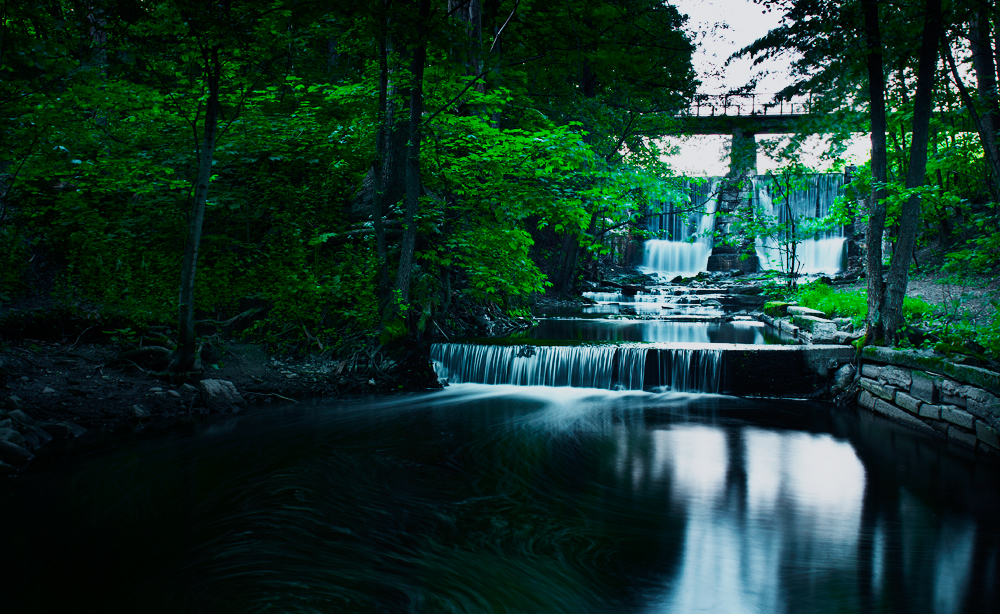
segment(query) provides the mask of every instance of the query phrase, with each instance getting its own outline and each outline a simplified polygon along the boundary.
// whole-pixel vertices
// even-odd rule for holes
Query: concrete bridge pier
[[[753,179],[756,175],[756,149],[755,132],[751,129],[741,126],[733,126],[730,156],[730,170],[723,184],[719,195],[714,227],[716,236],[712,252],[707,265],[708,271],[741,271],[749,273],[758,271],[759,265],[752,238],[742,237],[738,244],[730,244],[728,240],[733,232],[733,224],[736,218],[735,214],[738,209],[752,206],[753,192]]]

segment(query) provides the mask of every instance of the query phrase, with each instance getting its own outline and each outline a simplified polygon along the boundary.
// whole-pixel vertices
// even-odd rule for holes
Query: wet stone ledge
[[[996,394],[1000,376],[984,369],[951,363],[934,356],[912,351],[896,351],[885,348],[869,347],[862,352],[866,362],[862,367],[858,405],[930,435],[946,439],[956,445],[996,459],[1000,457],[1000,397]]]

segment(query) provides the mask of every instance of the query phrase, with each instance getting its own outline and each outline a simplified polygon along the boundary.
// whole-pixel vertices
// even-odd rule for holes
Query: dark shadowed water
[[[362,401],[330,402],[211,422],[184,434],[159,437],[57,464],[14,480],[0,488],[0,593],[4,612],[663,612],[992,612],[1000,610],[1000,494],[997,470],[872,416],[801,402],[755,401],[716,396],[466,384],[435,392]]]

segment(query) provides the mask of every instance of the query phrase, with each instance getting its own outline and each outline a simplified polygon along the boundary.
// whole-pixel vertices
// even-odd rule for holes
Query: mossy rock
[[[985,389],[994,394],[1000,395],[1000,374],[982,368],[969,365],[956,364],[939,356],[935,356],[911,350],[894,350],[890,348],[869,346],[864,348],[862,355],[867,360],[934,372],[948,376],[957,381]]]
[[[770,301],[764,304],[764,313],[772,317],[783,317],[787,315],[787,310],[788,306],[797,304],[793,302],[777,301]]]

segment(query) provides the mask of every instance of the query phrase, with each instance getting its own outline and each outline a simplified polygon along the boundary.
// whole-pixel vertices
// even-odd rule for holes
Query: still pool
[[[712,395],[461,384],[437,392],[298,405],[205,422],[185,432],[150,437],[35,469],[0,486],[0,526],[4,527],[0,585],[4,612],[590,612],[679,613],[702,612],[994,612],[1000,610],[1000,483],[997,468],[868,414],[807,402],[748,400]]]

